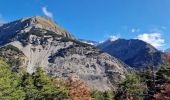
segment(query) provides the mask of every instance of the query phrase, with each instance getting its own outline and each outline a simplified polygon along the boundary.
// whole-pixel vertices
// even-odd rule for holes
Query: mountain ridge
[[[97,48],[99,48],[104,51],[120,59],[130,66],[134,67],[135,68],[142,68],[147,66],[151,64],[155,66],[157,66],[162,63],[164,62],[165,58],[163,56],[164,54],[155,48],[151,45],[141,40],[135,39],[125,40],[127,39],[117,39],[119,40],[112,41],[108,40],[98,45]],[[151,60],[152,58],[153,60],[153,61]]]

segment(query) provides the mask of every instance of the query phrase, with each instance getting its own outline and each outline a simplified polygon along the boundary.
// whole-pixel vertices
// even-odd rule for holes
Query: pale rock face
[[[129,68],[128,66],[119,60],[113,57],[108,54],[101,51],[93,46],[80,42],[75,39],[68,33],[63,33],[64,30],[50,23],[44,22],[45,19],[34,17],[32,18],[27,18],[11,23],[15,25],[15,24],[20,25],[20,24],[17,23],[26,23],[26,24],[25,28],[20,29],[19,33],[15,34],[16,30],[14,30],[14,29],[19,26],[12,26],[8,24],[5,26],[7,26],[11,27],[9,28],[10,32],[7,31],[4,26],[0,27],[1,31],[0,34],[1,39],[3,35],[4,36],[9,40],[7,41],[0,40],[2,46],[9,45],[9,44],[14,46],[18,48],[23,54],[25,58],[24,65],[27,67],[25,68],[27,72],[32,73],[35,71],[36,67],[40,67],[39,66],[43,67],[47,74],[51,76],[57,76],[62,78],[65,79],[69,78],[70,76],[74,74],[78,78],[84,80],[88,84],[86,85],[94,89],[102,91],[109,90],[116,90],[118,84],[125,78],[125,74]],[[34,34],[27,34],[27,32],[29,32],[35,28],[41,30],[41,32]],[[57,34],[58,35],[62,35],[60,36],[45,34],[43,33],[47,33],[50,32],[45,30],[51,30],[49,31]],[[12,37],[7,36],[3,33],[1,33],[2,32],[10,33],[15,33]],[[29,21],[29,23],[26,22]]]
[[[21,50],[23,52],[27,59],[27,64],[26,62],[27,68],[27,72],[32,73],[34,72],[36,67],[40,66],[44,68],[49,75],[54,76],[58,76],[63,78],[66,79],[73,74],[77,75],[80,79],[85,80],[88,86],[94,89],[101,90],[99,91],[111,90],[115,90],[118,83],[123,79],[124,79],[124,76],[127,71],[125,67],[129,67],[115,58],[105,53],[101,52],[101,51],[90,46],[84,47],[71,41],[67,42],[56,41],[52,39],[52,37],[47,40],[47,44],[43,47],[40,43],[41,38],[36,36],[30,36],[30,44],[24,47],[19,41],[15,41],[10,43],[11,45],[15,46]],[[35,40],[39,40],[38,44],[33,44]]]

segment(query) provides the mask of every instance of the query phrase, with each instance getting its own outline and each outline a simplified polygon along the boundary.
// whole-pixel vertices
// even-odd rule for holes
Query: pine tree
[[[116,94],[114,98],[117,100],[127,99],[132,100],[142,100],[142,96],[140,96],[144,94],[143,93],[145,90],[146,89],[142,87],[141,81],[139,76],[135,73],[130,73],[132,74],[127,74],[125,79],[123,83],[121,84],[120,85]]]
[[[34,71],[32,78],[33,76],[33,83],[37,90],[38,90],[37,95],[37,99],[45,99],[43,98],[48,99],[53,99],[54,97],[57,98],[64,99],[62,98],[67,98],[67,93],[62,89],[59,87],[57,88],[51,78],[46,74],[45,74],[44,70],[40,67],[38,67],[35,72]]]
[[[9,67],[5,62],[1,61],[0,62],[0,99],[3,100],[23,100],[25,96],[25,94],[23,90],[21,89],[20,84],[20,80],[16,73],[11,72],[10,68]]]
[[[52,81],[45,73],[41,67],[39,67],[35,70],[37,71],[33,73],[33,79],[34,85],[38,91],[38,98],[37,96],[38,99],[45,98],[52,98],[56,93],[57,95],[57,92],[53,83],[52,82]]]
[[[146,79],[145,83],[147,87],[147,91],[146,95],[144,99],[149,100],[147,99],[151,100],[154,99],[154,95],[156,91],[156,82],[155,84],[156,81],[154,67],[152,65],[148,65],[150,66],[147,66],[144,73],[143,72],[143,77],[145,77],[145,81]]]
[[[35,100],[36,99],[38,95],[38,91],[34,85],[33,83],[33,79],[31,75],[28,73],[24,73],[24,75],[22,77],[21,86],[22,86],[24,91],[26,94],[25,99],[28,100]]]

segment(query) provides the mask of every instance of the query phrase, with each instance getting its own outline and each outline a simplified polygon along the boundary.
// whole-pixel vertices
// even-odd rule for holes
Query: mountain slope
[[[9,63],[14,56],[19,60],[21,67],[19,67],[13,62],[10,64],[14,67],[11,69],[15,69],[18,71],[25,70],[30,73],[35,71],[36,67],[40,66],[43,67],[47,74],[53,76],[57,76],[66,79],[70,77],[70,76],[74,76],[75,78],[79,78],[86,81],[88,86],[95,89],[102,91],[109,90],[114,90],[117,88],[117,84],[119,84],[125,76],[125,73],[127,73],[128,66],[114,57],[113,57],[108,54],[103,52],[88,44],[83,43],[77,40],[70,34],[59,27],[56,27],[59,25],[52,25],[55,23],[48,23],[49,20],[42,17],[30,17],[28,18],[20,19],[20,20],[3,25],[0,29],[0,41],[2,48],[10,47],[11,48],[1,50],[2,56],[0,57],[4,59],[4,56]],[[21,52],[21,55],[16,55],[16,51]],[[7,54],[10,56],[6,56],[2,54]],[[11,55],[10,52],[14,52]]]
[[[135,39],[127,40],[123,39],[119,39],[115,41],[108,40],[103,43],[98,45],[97,47],[110,54],[120,59],[130,66],[137,68],[141,68],[145,67],[150,64],[154,65],[155,66],[159,65],[160,63],[164,62],[164,60],[163,53],[159,51],[149,44],[140,40]]]

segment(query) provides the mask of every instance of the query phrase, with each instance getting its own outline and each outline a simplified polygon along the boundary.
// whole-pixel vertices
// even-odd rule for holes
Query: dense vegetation
[[[168,63],[161,65],[159,69],[155,72],[152,66],[148,66],[145,70],[139,71],[134,72],[127,74],[125,79],[119,86],[118,91],[115,92],[111,91],[107,91],[103,92],[91,90],[91,89],[86,87],[84,81],[80,80],[74,80],[76,79],[70,77],[69,79],[65,80],[55,77],[51,77],[47,76],[41,67],[37,67],[36,71],[34,73],[30,74],[25,72],[21,73],[18,73],[10,70],[10,66],[6,63],[4,61],[0,60],[0,99],[3,100],[170,100],[170,64]]]
[[[150,65],[145,68],[145,69],[141,71],[137,71],[133,73],[127,75],[126,78],[122,84],[120,84],[119,88],[114,98],[116,100],[170,100],[170,57],[167,56],[167,58],[168,62],[164,64],[159,66],[159,69],[155,71],[153,67],[153,66]]]
[[[29,74],[25,72],[24,73],[20,73],[12,72],[8,64],[2,61],[0,61],[0,99],[3,100],[47,100],[73,100],[82,100],[87,99],[85,100],[90,100],[93,98],[91,97],[92,91],[84,85],[84,82],[79,80],[73,81],[71,78],[67,80],[62,80],[58,78],[52,78],[46,75],[44,71],[43,71],[41,67],[37,67],[36,72],[32,73],[34,74]]]

